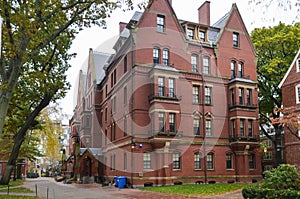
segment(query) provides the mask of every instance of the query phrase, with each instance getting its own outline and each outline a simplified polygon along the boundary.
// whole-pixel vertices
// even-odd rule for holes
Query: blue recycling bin
[[[119,176],[118,179],[118,188],[125,188],[126,187],[127,179],[125,176]]]
[[[118,187],[118,182],[119,182],[118,178],[120,178],[118,176],[114,176],[114,179],[115,187]]]

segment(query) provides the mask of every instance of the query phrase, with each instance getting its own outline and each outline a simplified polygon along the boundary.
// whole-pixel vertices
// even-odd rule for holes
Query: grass
[[[10,187],[9,191],[15,193],[32,193],[34,192],[26,188],[22,187],[17,187],[13,188],[15,187]],[[0,192],[7,192],[8,189],[7,188],[5,189],[0,189]]]
[[[168,186],[154,187],[142,188],[140,189],[150,191],[157,192],[171,194],[183,195],[190,196],[207,196],[223,194],[229,192],[230,192],[241,189],[245,187],[250,186],[250,184],[243,183],[241,184],[227,184],[219,183],[217,184],[194,184],[176,185]]]
[[[10,187],[19,186],[23,184],[24,182],[24,180],[20,180],[18,179],[14,181],[12,180],[11,179],[9,183]],[[0,189],[3,188],[7,188],[7,185],[0,185]]]
[[[0,195],[0,199],[40,199],[38,197],[24,196],[16,196],[4,195]]]

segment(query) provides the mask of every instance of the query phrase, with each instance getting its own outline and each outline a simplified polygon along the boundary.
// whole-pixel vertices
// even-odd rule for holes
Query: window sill
[[[225,170],[227,171],[234,171],[234,169],[233,168],[229,169],[229,168]]]
[[[182,170],[180,169],[171,169],[176,172],[180,172]]]
[[[204,171],[201,169],[194,169],[194,171]]]
[[[154,171],[154,170],[150,168],[151,169],[143,169],[144,172],[150,172]]]

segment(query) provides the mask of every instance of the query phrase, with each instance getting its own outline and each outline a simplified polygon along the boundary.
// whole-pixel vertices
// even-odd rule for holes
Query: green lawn
[[[225,184],[220,183],[216,184],[192,184],[178,185],[166,186],[154,187],[140,188],[143,190],[158,192],[162,193],[175,194],[191,196],[196,195],[200,196],[204,196],[217,195],[241,189],[245,187],[250,186],[250,184],[243,183],[241,184]]]
[[[10,187],[9,191],[15,193],[32,193],[34,192],[26,188],[22,187]],[[7,187],[6,189],[0,189],[0,192],[7,192],[8,191]]]
[[[0,195],[0,199],[40,199],[37,197],[23,196],[16,196],[4,195]]]
[[[10,184],[10,187],[22,185],[24,182],[24,180],[18,180],[20,179],[13,181],[12,179],[9,184]],[[0,185],[0,188],[7,188],[7,185]]]

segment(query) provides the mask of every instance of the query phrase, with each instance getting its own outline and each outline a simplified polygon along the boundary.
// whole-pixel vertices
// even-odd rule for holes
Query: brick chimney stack
[[[210,26],[210,3],[209,1],[205,1],[198,9],[198,15],[199,23],[202,24]]]
[[[119,22],[119,33],[121,33],[124,29],[126,27],[127,23],[121,22]]]

